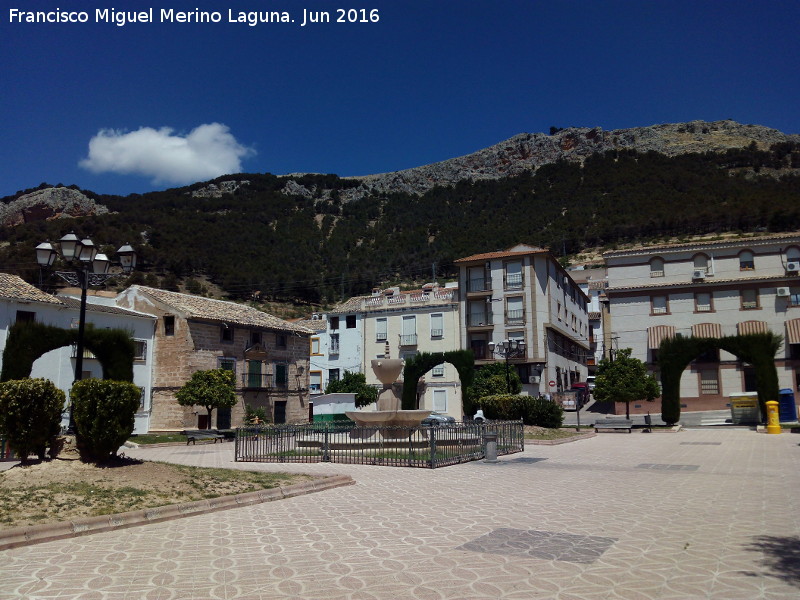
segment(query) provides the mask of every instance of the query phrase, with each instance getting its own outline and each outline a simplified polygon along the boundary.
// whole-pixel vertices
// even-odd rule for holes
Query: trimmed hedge
[[[65,403],[65,393],[48,380],[39,378],[14,380],[0,383],[0,431],[8,440],[13,451],[25,462],[30,454],[36,453],[40,460],[45,458],[46,448],[50,447],[53,459],[58,453],[59,445],[55,442],[61,430],[61,416]]]
[[[86,379],[74,383],[71,393],[76,434],[76,443],[83,459],[89,461],[103,461],[115,455],[119,447],[130,437],[135,425],[135,414],[140,404],[141,389],[130,382],[94,379]]]
[[[551,428],[558,428],[562,426],[563,418],[563,409],[554,402],[542,397],[503,394],[482,397],[479,402],[486,418],[493,420],[523,420],[523,424]]]

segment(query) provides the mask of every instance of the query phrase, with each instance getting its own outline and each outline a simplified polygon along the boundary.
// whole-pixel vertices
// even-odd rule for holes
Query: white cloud
[[[228,127],[219,123],[201,124],[185,136],[173,135],[173,129],[166,127],[158,129],[146,127],[130,132],[108,129],[101,130],[90,140],[88,157],[80,161],[80,166],[95,173],[137,174],[152,177],[154,183],[186,184],[213,178],[224,174],[242,172],[241,159],[256,152],[240,144],[229,131]]]

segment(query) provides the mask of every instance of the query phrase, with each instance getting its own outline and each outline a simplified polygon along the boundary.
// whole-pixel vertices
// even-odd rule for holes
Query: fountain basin
[[[364,427],[415,427],[419,426],[423,419],[431,414],[431,410],[385,410],[381,411],[349,411],[345,413],[347,417],[353,420],[358,425]]]

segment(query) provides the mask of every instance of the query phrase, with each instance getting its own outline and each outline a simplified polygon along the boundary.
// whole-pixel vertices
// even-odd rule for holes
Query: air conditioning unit
[[[787,272],[791,272],[795,273],[800,272],[800,262],[797,261],[787,262],[786,268]]]
[[[694,280],[701,280],[705,279],[707,273],[703,270],[699,269],[693,271],[692,278]]]
[[[528,379],[528,383],[531,384],[538,384],[540,381],[540,376],[536,375],[530,375]]]
[[[777,294],[775,294],[779,297],[789,297],[790,295],[790,288],[788,287],[778,287],[777,290]]]

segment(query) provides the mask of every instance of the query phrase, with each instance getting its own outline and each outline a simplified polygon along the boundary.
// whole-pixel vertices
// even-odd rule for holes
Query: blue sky
[[[800,134],[800,2],[646,1],[412,0],[335,2],[316,0],[9,0],[0,11],[0,197],[46,182],[72,184],[101,193],[140,193],[212,178],[230,171],[283,173],[315,172],[357,175],[399,170],[467,154],[523,132],[547,132],[551,126],[596,126],[612,129],[682,121],[731,119]],[[87,11],[87,23],[10,23],[10,8],[28,11]],[[328,11],[335,22],[338,7],[377,10],[378,22],[301,24],[304,11]],[[287,10],[296,22],[249,25],[227,22],[229,11]],[[96,8],[123,11],[153,9],[154,23],[95,23]],[[220,12],[221,23],[161,23],[160,10],[170,9]]]

